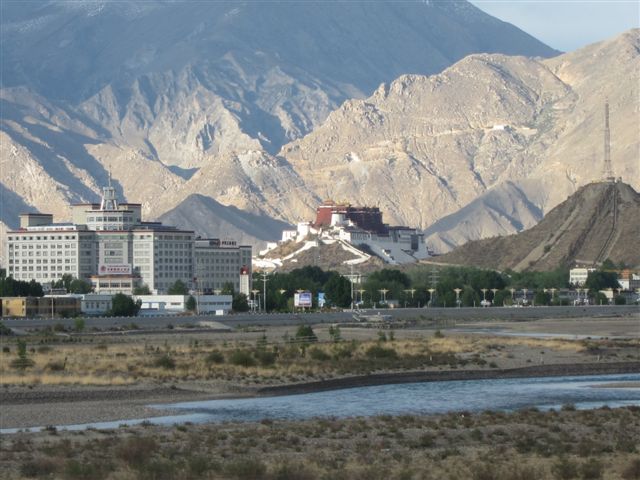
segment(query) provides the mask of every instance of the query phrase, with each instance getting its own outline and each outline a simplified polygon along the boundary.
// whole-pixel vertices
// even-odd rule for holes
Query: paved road
[[[439,320],[503,320],[520,320],[550,318],[599,317],[618,316],[636,316],[640,325],[640,308],[636,306],[588,306],[584,307],[563,306],[559,307],[536,307],[516,308],[504,307],[482,308],[413,308],[389,310],[367,310],[366,315],[379,313],[390,316],[394,319],[404,319],[417,318]],[[195,325],[202,321],[216,321],[232,327],[254,326],[279,326],[322,323],[342,323],[353,321],[353,312],[341,312],[294,314],[289,313],[261,314],[236,314],[225,316],[168,316],[146,317],[120,317],[116,318],[100,317],[89,317],[85,319],[87,329],[96,328],[102,329],[127,326],[133,323],[142,329],[164,328],[168,326]],[[5,325],[12,328],[40,328],[59,323],[71,329],[74,325],[74,319],[2,319]]]

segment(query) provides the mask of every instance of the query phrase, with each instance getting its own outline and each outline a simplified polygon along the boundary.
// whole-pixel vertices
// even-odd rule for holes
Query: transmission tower
[[[604,141],[604,175],[607,181],[613,182],[615,179],[613,172],[611,161],[610,142],[609,112],[609,104],[607,99],[605,105],[605,118]]]

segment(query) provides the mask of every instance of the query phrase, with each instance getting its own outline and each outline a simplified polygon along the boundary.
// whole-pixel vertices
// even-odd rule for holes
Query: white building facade
[[[78,204],[72,206],[72,223],[54,223],[51,214],[20,214],[20,228],[7,232],[7,274],[18,280],[28,281],[32,279],[46,286],[68,274],[92,283],[96,293],[119,293],[132,294],[136,287],[145,285],[154,293],[164,293],[179,279],[190,289],[195,289],[194,278],[201,277],[212,290],[220,288],[227,282],[231,282],[236,290],[240,290],[240,271],[243,266],[251,271],[251,246],[236,246],[234,242],[196,241],[194,232],[164,225],[158,222],[142,222],[141,204],[119,203],[114,188],[109,184],[103,191],[101,204]],[[202,259],[200,268],[196,269],[196,258]]]

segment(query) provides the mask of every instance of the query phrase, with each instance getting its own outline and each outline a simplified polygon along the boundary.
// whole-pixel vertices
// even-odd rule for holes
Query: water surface
[[[317,417],[346,417],[384,415],[416,415],[445,413],[453,411],[475,411],[493,410],[510,411],[531,407],[542,409],[560,408],[563,404],[574,404],[578,409],[598,408],[602,406],[616,407],[640,404],[640,388],[636,388],[640,378],[639,374],[549,377],[509,379],[444,381],[359,387],[340,390],[283,396],[201,401],[150,405],[162,412],[172,411],[170,415],[128,420],[59,426],[63,429],[76,430],[91,428],[116,428],[122,425],[134,425],[146,422],[161,425],[169,425],[189,422],[196,423],[247,422],[269,419],[301,420]],[[3,429],[0,433],[14,433],[19,429]],[[621,388],[620,383],[632,382],[628,388]],[[36,432],[42,427],[27,429]]]

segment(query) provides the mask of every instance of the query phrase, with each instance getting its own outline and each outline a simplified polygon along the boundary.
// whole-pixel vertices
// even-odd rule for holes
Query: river
[[[317,417],[349,417],[383,415],[415,415],[436,414],[458,411],[474,412],[488,410],[510,411],[532,407],[543,410],[558,409],[569,403],[580,409],[597,408],[603,406],[616,407],[632,405],[640,406],[640,373],[636,374],[480,380],[442,381],[362,387],[295,395],[202,401],[150,405],[159,410],[159,416],[140,419],[58,426],[63,429],[78,430],[89,428],[106,429],[149,422],[159,425],[167,425],[188,423],[252,422],[268,419],[302,420]],[[19,429],[3,429],[0,433],[14,433]],[[37,432],[41,427],[26,429]],[[161,415],[169,411],[171,415]]]

